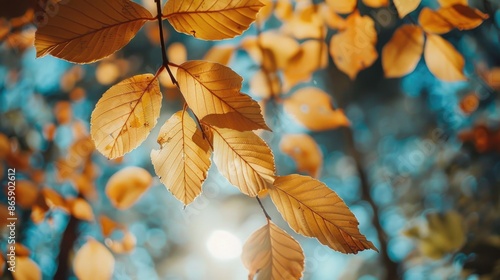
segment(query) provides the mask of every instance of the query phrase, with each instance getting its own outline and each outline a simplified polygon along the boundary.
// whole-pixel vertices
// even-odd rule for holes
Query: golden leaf
[[[300,51],[288,61],[288,66],[284,68],[283,74],[284,78],[284,92],[288,92],[291,88],[299,83],[309,81],[315,71],[325,68],[328,64],[328,46],[323,41],[313,40],[307,40],[300,45]]]
[[[382,64],[386,78],[395,78],[404,76],[412,72],[416,67],[422,56],[424,47],[424,35],[423,31],[420,27],[412,25],[403,25],[396,31],[388,43],[384,47],[382,53]]]
[[[344,14],[348,14],[352,12],[356,9],[357,4],[357,0],[341,0],[343,1],[335,0],[326,0],[327,5],[334,11],[337,13]]]
[[[346,74],[353,80],[361,70],[365,69],[372,65],[378,57],[378,54],[375,45],[377,41],[377,34],[375,29],[373,20],[368,16],[361,16],[357,10],[347,18],[347,29],[332,36],[330,43],[330,53],[337,67]]]
[[[35,262],[30,258],[26,256],[18,256],[15,260],[16,265],[15,267],[15,271],[12,275],[14,280],[39,280],[43,279],[41,270],[37,263]]]
[[[363,2],[366,6],[374,8],[378,8],[386,6],[388,6],[389,2],[389,0],[363,0]]]
[[[262,100],[266,100],[274,96],[281,94],[281,82],[276,72],[266,72],[262,70],[258,70],[251,79],[250,84],[250,91],[256,96],[262,99]]]
[[[455,4],[455,5],[439,9],[438,12],[442,17],[456,28],[460,30],[468,30],[473,29],[477,27],[482,24],[484,20],[490,17],[477,9],[472,8],[466,5],[459,4]]]
[[[158,80],[151,74],[144,74],[129,78],[115,85],[105,92],[97,104],[91,116],[91,135],[97,149],[101,153],[110,159],[120,157],[134,149],[143,142],[156,124],[160,113],[162,95],[160,91]]]
[[[78,198],[70,200],[67,201],[71,215],[80,220],[84,220],[85,221],[90,222],[94,221],[94,216],[93,211],[91,206],[85,199],[81,198]]]
[[[58,3],[58,11],[53,17],[49,17],[46,24],[40,26],[36,32],[35,43],[38,57],[50,54],[56,57],[77,63],[90,63],[108,56],[125,46],[136,34],[146,21],[153,20],[151,13],[140,5],[128,0],[81,0],[77,1],[65,1],[65,3]]]
[[[93,239],[89,239],[77,252],[74,258],[73,265],[74,272],[79,280],[96,280],[94,279],[104,280],[111,279],[113,273],[115,262],[114,256],[111,253],[104,245]]]
[[[110,238],[105,239],[105,243],[114,253],[121,254],[129,253],[133,250],[135,249],[137,241],[135,235],[131,232],[128,230],[124,230],[123,237],[119,240],[113,240]]]
[[[148,190],[152,183],[152,177],[148,171],[142,168],[130,166],[122,169],[111,176],[107,182],[105,191],[113,206],[121,210],[127,209],[131,206]]]
[[[286,135],[282,136],[280,143],[280,150],[285,154],[291,157],[295,162],[297,166],[297,170],[300,172],[304,172],[316,178],[319,178],[323,162],[323,156],[321,151],[319,147],[315,141],[312,137],[306,134],[298,134],[296,135]]]
[[[292,17],[287,20],[282,26],[282,31],[287,34],[291,35],[298,39],[306,39],[308,38],[321,39],[325,36],[326,32],[321,15],[318,11],[318,6],[313,4],[305,6],[299,6],[295,11]]]
[[[453,45],[438,35],[428,34],[424,52],[425,61],[431,73],[438,78],[444,81],[460,81],[467,80],[463,73],[463,70],[465,63],[463,56],[455,49]]]
[[[205,55],[203,59],[203,60],[208,61],[219,63],[223,65],[228,65],[235,50],[236,49],[232,46],[228,45],[229,46],[215,46],[210,49]]]
[[[241,257],[244,265],[249,271],[249,275],[248,279],[254,279],[256,274],[258,280],[297,279],[301,279],[304,268],[304,253],[299,243],[291,236],[277,226],[272,221],[268,220],[268,224],[262,227],[251,235],[244,245]]]
[[[152,151],[151,156],[152,162],[156,173],[160,178],[162,182],[177,199],[186,205],[191,203],[201,192],[203,183],[206,179],[208,170],[210,166],[210,146],[206,139],[203,139],[202,131],[198,127],[194,120],[184,110],[176,113],[164,124],[159,133],[158,139],[161,149]]]
[[[265,5],[258,0],[221,0],[217,1],[199,0],[192,0],[188,1],[178,0],[169,0],[166,4],[163,10],[163,15],[177,31],[205,40],[218,40],[232,38],[243,33],[250,25],[255,20],[260,8]]]
[[[377,250],[373,244],[363,235],[359,232],[357,219],[338,195],[321,182],[309,177],[295,174],[276,178],[273,187],[269,188],[269,192],[272,199],[282,216],[296,232],[305,236],[317,238],[323,244],[343,253],[355,253],[367,249]]]
[[[214,153],[213,160],[222,175],[227,178],[229,182],[239,188],[241,192],[249,196],[253,197],[257,196],[260,191],[266,188],[273,183],[275,173],[274,158],[271,150],[261,138],[251,131],[241,132],[229,129],[219,128],[212,127]]]
[[[402,18],[403,18],[410,13],[417,9],[420,4],[422,0],[393,0],[399,15],[401,19]]]
[[[426,7],[420,12],[419,19],[419,23],[426,32],[437,34],[443,34],[449,32],[455,27],[449,22],[439,13]]]
[[[334,110],[331,105],[331,101],[330,96],[319,88],[311,87],[306,87],[298,90],[289,98],[284,101],[284,108],[286,112],[293,116],[296,120],[307,128],[313,131],[323,131],[348,126],[351,124],[341,109]]]
[[[342,30],[346,28],[346,23],[345,19],[337,14],[337,13],[330,9],[326,3],[322,3],[320,4],[319,5],[319,12],[321,15],[325,24],[330,28],[336,30]]]
[[[242,82],[242,78],[231,69],[218,63],[213,63],[202,61],[189,61],[179,66],[177,73],[177,78],[180,89],[186,101],[189,106],[200,120],[214,126],[234,129],[242,131],[261,129],[265,129],[270,130],[266,124],[262,115],[259,105],[247,95],[240,92]]]
[[[457,4],[467,5],[468,0],[438,0],[439,3],[442,7],[446,7],[451,6]]]

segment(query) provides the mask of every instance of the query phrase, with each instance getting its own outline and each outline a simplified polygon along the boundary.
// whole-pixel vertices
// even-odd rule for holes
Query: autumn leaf
[[[228,65],[232,57],[235,50],[236,49],[232,46],[214,46],[206,53],[203,59],[203,60],[208,61],[215,62],[224,65]]]
[[[266,100],[277,95],[281,94],[281,82],[279,76],[276,72],[272,72],[260,70],[258,70],[253,76],[250,82],[250,90],[253,94],[253,95],[258,97],[262,100]]]
[[[350,125],[349,121],[342,110],[340,109],[335,110],[332,108],[330,96],[319,88],[311,87],[306,87],[298,90],[289,98],[284,101],[284,110],[308,129],[315,131],[323,131],[333,129],[340,127],[345,127]]]
[[[377,41],[377,34],[375,29],[373,20],[368,16],[361,16],[357,10],[347,18],[346,29],[332,36],[330,43],[330,53],[337,67],[346,74],[353,80],[361,70],[365,69],[372,65],[378,57],[378,54],[375,45]]]
[[[221,0],[217,1],[199,0],[192,0],[188,1],[178,0],[169,0],[166,4],[163,10],[163,15],[177,31],[205,40],[218,40],[232,38],[243,33],[250,25],[255,20],[260,8],[265,5],[258,0]]]
[[[437,34],[443,34],[449,32],[455,27],[448,21],[439,13],[426,7],[422,9],[419,15],[419,23],[426,32]]]
[[[191,203],[201,192],[203,183],[206,179],[208,170],[210,166],[210,146],[195,122],[188,114],[185,110],[176,113],[164,124],[160,131],[158,138],[158,142],[161,146],[161,150],[152,150],[151,157],[156,174],[159,176],[162,182],[177,199],[186,205]]]
[[[438,10],[439,15],[448,22],[456,28],[460,30],[468,30],[473,29],[477,27],[482,24],[484,20],[489,18],[489,16],[476,9],[470,7],[466,5],[459,4],[455,4],[455,5],[444,7]]]
[[[451,6],[457,4],[467,5],[468,0],[438,0],[438,2],[442,7],[446,7]]]
[[[287,20],[281,27],[282,33],[289,34],[298,39],[306,39],[308,38],[321,39],[325,36],[326,30],[323,25],[323,20],[320,13],[318,11],[318,7],[312,4],[305,6],[298,6],[295,11],[292,17]]]
[[[230,183],[239,188],[241,192],[249,196],[254,197],[262,190],[273,183],[275,173],[274,158],[272,152],[265,142],[253,132],[241,132],[229,129],[210,127],[213,134],[213,145],[214,151],[213,160],[220,172],[228,179]]]
[[[401,19],[402,18],[403,18],[410,13],[417,9],[420,4],[422,0],[393,0],[399,15]]]
[[[300,245],[296,240],[268,219],[268,223],[252,234],[243,246],[242,255],[241,257],[244,265],[249,271],[248,279],[253,279],[257,274],[257,280],[296,279],[301,279],[304,268],[304,254]]]
[[[37,58],[50,54],[56,57],[77,63],[90,63],[108,56],[125,46],[136,34],[146,21],[153,20],[151,13],[140,5],[128,0],[82,0],[78,1],[66,1],[58,3],[58,12],[48,18],[47,23],[39,26],[35,38],[35,45],[37,52]]]
[[[270,130],[267,126],[261,113],[260,106],[247,95],[240,92],[242,82],[242,78],[231,69],[221,64],[201,61],[189,61],[180,65],[177,74],[177,78],[180,89],[186,101],[189,106],[200,120],[207,123],[218,127],[235,129],[241,131],[264,129]]]
[[[37,263],[27,256],[17,256],[15,259],[15,271],[12,275],[14,280],[39,280],[43,279],[41,270]]]
[[[138,147],[146,138],[155,125],[160,114],[162,95],[160,91],[158,80],[151,74],[144,74],[129,78],[115,85],[105,92],[97,104],[91,116],[91,135],[97,149],[101,153],[110,159],[120,157]]]
[[[129,253],[134,250],[136,246],[137,240],[134,234],[128,230],[124,230],[123,237],[119,240],[112,240],[111,238],[107,238],[105,241],[106,246],[108,246],[114,253],[118,254],[122,254]]]
[[[363,0],[363,2],[366,6],[374,8],[378,8],[386,6],[388,6],[389,2],[389,0]]]
[[[94,216],[93,211],[91,206],[85,199],[81,198],[75,198],[77,199],[68,200],[69,212],[70,210],[71,215],[80,220],[90,222],[94,221]]]
[[[274,203],[283,217],[296,232],[305,236],[317,238],[323,244],[343,253],[355,253],[367,249],[377,250],[373,244],[363,235],[359,232],[357,219],[338,195],[322,183],[309,177],[294,174],[282,177],[277,177],[273,185],[269,190],[270,195]]]
[[[455,49],[453,45],[438,35],[428,34],[424,52],[425,61],[431,73],[438,78],[444,81],[460,81],[467,80],[463,73],[463,70],[465,63],[463,56]]]
[[[111,176],[108,181],[105,188],[105,193],[110,200],[113,206],[121,210],[129,208],[143,195],[146,190],[148,190],[152,183],[152,178],[149,172],[143,168],[130,166],[122,169]]]
[[[325,24],[330,28],[334,30],[342,30],[346,28],[346,22],[344,18],[331,9],[329,7],[326,3],[322,3],[318,5],[319,12],[322,17]]]
[[[104,245],[93,239],[89,239],[77,252],[74,258],[73,265],[74,272],[79,280],[96,280],[94,279],[104,280],[111,279],[113,273],[115,262],[114,256],[111,253]]]
[[[412,72],[416,67],[422,56],[424,47],[424,35],[423,31],[420,27],[413,25],[404,25],[398,29],[388,43],[384,47],[382,53],[382,64],[386,78],[396,78],[404,76]]]
[[[357,4],[357,0],[341,0],[343,1],[335,0],[326,0],[327,5],[334,11],[337,13],[342,14],[348,14],[353,12],[356,8]]]
[[[324,42],[316,40],[307,40],[301,44],[299,52],[288,61],[288,66],[284,68],[283,74],[284,78],[284,91],[287,92],[294,86],[301,82],[306,82],[310,80],[314,72],[328,66],[328,47]]]
[[[280,150],[285,154],[291,157],[295,162],[297,166],[297,170],[300,172],[304,172],[312,177],[319,178],[323,162],[323,156],[321,151],[318,145],[312,137],[306,134],[298,134],[294,135],[291,134],[282,136],[280,143]]]

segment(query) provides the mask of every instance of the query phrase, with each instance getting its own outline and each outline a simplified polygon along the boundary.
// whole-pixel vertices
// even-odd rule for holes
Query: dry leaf
[[[473,29],[477,27],[482,24],[484,20],[490,17],[477,9],[472,8],[466,5],[459,4],[455,4],[455,5],[439,9],[438,12],[445,20],[451,24],[456,28],[460,30],[468,30]]]
[[[321,15],[325,24],[330,28],[334,30],[342,30],[346,28],[346,23],[345,19],[337,14],[336,12],[332,11],[326,3],[322,3],[320,4],[319,5],[319,12]]]
[[[299,243],[291,236],[277,226],[272,221],[268,220],[268,224],[262,227],[251,235],[244,245],[241,257],[244,265],[249,271],[248,279],[253,279],[256,274],[258,280],[296,279],[301,279],[304,268],[304,253]]]
[[[104,245],[93,239],[89,239],[77,252],[74,258],[73,265],[74,272],[79,280],[106,280],[112,278],[115,262],[114,256],[111,253]]]
[[[378,8],[386,6],[390,5],[389,4],[389,0],[363,0],[363,2],[366,6],[374,8]]]
[[[321,15],[318,11],[318,6],[310,4],[312,5],[300,6],[295,11],[292,17],[287,20],[282,26],[283,33],[289,34],[298,39],[305,39],[310,38],[319,39],[323,39],[326,33]]]
[[[25,180],[18,180],[15,185],[15,194],[16,204],[25,209],[29,209],[34,205],[38,198],[39,194],[39,190],[37,186],[33,182]],[[7,193],[7,188],[4,188],[5,193]]]
[[[31,250],[22,244],[21,243],[17,243],[15,246],[15,252],[16,256],[21,257],[29,257],[31,254]]]
[[[156,173],[162,182],[175,197],[186,205],[190,204],[201,192],[203,183],[207,177],[207,173],[210,166],[210,148],[209,144],[193,119],[184,110],[176,113],[162,126],[157,140],[161,147],[161,150],[153,150],[151,153],[152,162]]]
[[[59,208],[64,210],[67,211],[67,204],[64,198],[58,193],[54,190],[49,188],[42,188],[41,192],[46,203],[48,207],[53,208]]]
[[[468,0],[438,0],[438,2],[442,7],[446,7],[451,6],[457,4],[467,5]]]
[[[269,190],[270,196],[283,217],[296,232],[305,236],[317,238],[323,244],[343,253],[355,253],[367,249],[377,250],[373,244],[363,235],[359,232],[357,219],[338,195],[322,183],[309,177],[294,174],[282,177],[277,177],[273,186]]]
[[[419,23],[426,32],[438,34],[443,34],[449,32],[455,27],[449,22],[439,13],[426,7],[420,12],[419,19]]]
[[[22,256],[18,256],[17,258],[16,256],[16,265],[15,270],[16,270],[12,275],[14,279],[15,280],[39,280],[43,279],[42,277],[42,273],[37,263],[36,263],[30,258],[26,256],[20,257]]]
[[[113,206],[121,210],[129,208],[148,190],[152,183],[153,179],[149,172],[143,168],[130,166],[122,169],[111,176],[107,182],[105,191]]]
[[[289,98],[284,101],[284,107],[286,112],[294,117],[296,120],[307,128],[313,131],[323,131],[351,125],[349,121],[342,110],[340,109],[335,110],[332,108],[330,96],[319,88],[311,87],[306,87],[298,90]]]
[[[151,13],[140,5],[128,0],[80,0],[78,1],[66,1],[57,5],[58,11],[53,17],[49,17],[46,25],[40,25],[36,32],[35,43],[38,58],[48,54],[76,63],[90,63],[108,56],[125,46],[136,34],[146,21],[153,20]]]
[[[265,142],[253,132],[241,132],[229,129],[218,128],[212,127],[214,153],[213,160],[222,175],[227,178],[229,182],[239,188],[241,192],[249,196],[253,197],[257,196],[260,191],[266,188],[273,182],[275,173],[274,158],[272,152]]]
[[[82,220],[90,222],[94,221],[94,216],[93,211],[91,206],[85,199],[81,198],[77,198],[72,200],[68,200],[68,204],[70,212],[74,217],[80,220]]]
[[[365,69],[372,65],[378,57],[378,54],[375,45],[377,41],[377,35],[373,20],[368,16],[361,16],[358,11],[356,11],[348,17],[346,22],[347,28],[343,31],[332,36],[330,43],[330,53],[337,67],[346,74],[353,80],[361,70]]]
[[[129,253],[135,249],[137,241],[135,235],[133,234],[128,230],[124,231],[124,235],[121,240],[116,241],[116,240],[109,239],[109,238],[105,240],[105,243],[114,253],[121,254]]]
[[[467,80],[463,73],[463,70],[465,63],[463,56],[455,49],[453,45],[438,35],[428,34],[424,52],[425,60],[430,71],[438,78],[444,81],[460,81]]]
[[[276,72],[266,72],[262,70],[258,70],[251,79],[250,84],[250,90],[253,95],[265,100],[277,95],[281,94],[281,82]]]
[[[210,49],[205,55],[203,59],[203,60],[208,61],[219,63],[223,65],[228,65],[235,50],[234,46],[226,45],[224,46],[215,46]]]
[[[284,92],[288,92],[292,87],[300,83],[309,81],[315,71],[325,68],[328,64],[328,46],[323,41],[313,40],[307,40],[301,44],[299,52],[288,61],[288,66],[284,68],[283,75],[284,73]]]
[[[265,5],[258,0],[221,0],[217,1],[199,0],[181,1],[183,0],[169,0],[166,4],[163,10],[163,17],[166,18],[177,31],[205,40],[218,40],[232,38],[243,33],[250,25],[255,20],[260,8]]]
[[[107,237],[111,235],[115,229],[123,229],[123,226],[117,222],[108,217],[104,215],[100,215],[102,216],[99,216],[99,221],[101,228],[102,233],[104,237]]]
[[[321,151],[319,147],[315,141],[312,137],[306,134],[298,134],[296,135],[286,135],[282,136],[280,143],[280,150],[285,154],[291,157],[295,162],[297,166],[297,170],[300,172],[303,172],[315,178],[319,178],[323,162],[323,156]]]
[[[416,67],[422,56],[424,47],[424,35],[423,31],[420,27],[413,25],[403,25],[395,32],[389,42],[384,47],[382,53],[382,64],[384,71],[385,77],[390,78],[398,78],[406,75],[412,72]]]
[[[401,19],[402,18],[403,18],[410,13],[417,9],[420,4],[422,0],[393,0],[399,15]]]
[[[257,17],[256,21],[261,24],[263,23],[272,15],[273,11],[273,7],[274,5],[272,0],[260,0],[260,2],[264,5],[260,10],[257,15]]]
[[[478,108],[480,101],[478,96],[474,93],[470,93],[462,98],[459,104],[459,106],[461,110],[464,114],[470,114],[476,111]]]
[[[96,105],[91,117],[91,134],[97,150],[110,159],[117,158],[131,151],[141,144],[146,138],[155,125],[160,114],[162,95],[160,91],[158,80],[151,74],[144,74],[129,78],[115,85],[105,92]]]
[[[180,89],[186,101],[189,106],[200,120],[207,123],[218,127],[235,129],[241,131],[261,129],[265,129],[270,130],[266,124],[260,110],[260,106],[253,100],[248,95],[240,93],[242,82],[242,78],[231,69],[220,64],[201,61],[189,61],[180,65],[177,74],[177,78]]]
[[[347,14],[351,13],[356,9],[357,5],[357,0],[340,0],[342,1],[336,0],[326,0],[327,5],[334,11],[337,13],[343,14]]]
[[[285,21],[289,19],[293,14],[293,5],[291,1],[292,0],[276,0],[275,2],[274,13],[277,18],[282,21]]]

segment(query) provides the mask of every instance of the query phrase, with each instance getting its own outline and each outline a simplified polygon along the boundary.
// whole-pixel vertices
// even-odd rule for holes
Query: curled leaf
[[[107,182],[105,191],[113,206],[121,210],[129,208],[143,195],[146,190],[148,190],[152,183],[152,178],[149,172],[143,168],[135,167],[127,167],[122,169],[111,176]]]
[[[448,21],[439,13],[426,7],[420,12],[419,18],[419,22],[423,29],[427,32],[437,34],[443,34],[449,32],[455,27]]]
[[[456,28],[460,30],[468,30],[473,29],[477,27],[482,24],[484,20],[490,17],[477,9],[472,8],[466,5],[460,4],[456,4],[448,7],[441,8],[438,12],[444,19]]]

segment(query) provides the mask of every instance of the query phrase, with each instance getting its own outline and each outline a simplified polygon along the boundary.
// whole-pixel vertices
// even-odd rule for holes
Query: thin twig
[[[260,206],[263,211],[264,214],[268,220],[272,220],[270,216],[265,209],[265,208],[262,203],[258,196],[256,196],[256,198]]]
[[[178,83],[173,74],[169,66],[170,64],[166,51],[166,49],[163,31],[162,17],[161,4],[161,0],[155,0],[157,8],[157,17],[159,29],[162,52],[162,64],[166,69],[168,73],[173,84],[179,87]]]

